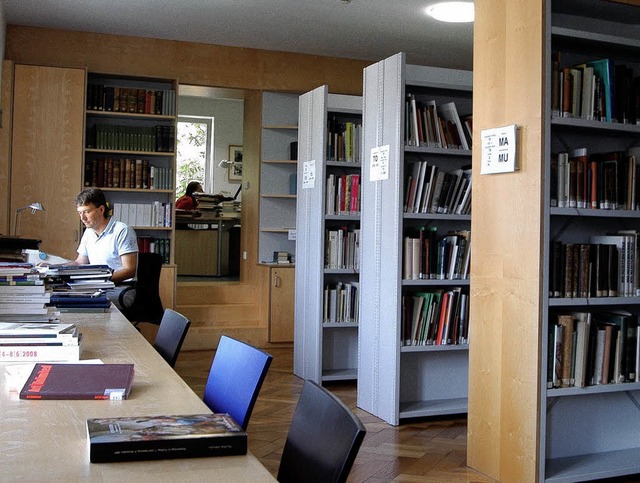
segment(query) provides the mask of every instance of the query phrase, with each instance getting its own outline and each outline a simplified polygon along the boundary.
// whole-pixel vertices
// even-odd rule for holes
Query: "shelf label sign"
[[[385,145],[371,149],[370,160],[370,181],[377,181],[389,179],[389,153],[390,149],[389,145]]]
[[[296,229],[289,229],[288,232],[288,240],[291,241],[295,241],[296,239],[297,233]]]
[[[313,189],[315,185],[316,171],[316,164],[315,160],[311,160],[303,162],[303,170],[302,189]]]
[[[516,137],[517,127],[515,124],[481,131],[481,148],[482,152],[481,167],[481,174],[492,174],[513,172],[517,169],[516,164]]]

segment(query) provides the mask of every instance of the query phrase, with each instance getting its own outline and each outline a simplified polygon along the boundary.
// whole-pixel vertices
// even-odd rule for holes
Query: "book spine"
[[[82,350],[82,343],[76,346],[69,345],[67,346],[48,346],[10,347],[0,347],[0,362],[46,362],[79,361]]]

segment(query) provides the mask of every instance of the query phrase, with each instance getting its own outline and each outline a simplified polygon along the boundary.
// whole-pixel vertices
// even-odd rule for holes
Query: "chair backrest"
[[[251,414],[272,359],[271,355],[248,344],[223,335],[220,339],[210,370],[203,397],[205,404],[215,413],[229,413],[241,427],[246,430]]]
[[[122,296],[120,297],[123,314],[132,322],[150,322],[155,324],[159,324],[164,314],[162,302],[160,297],[159,288],[161,270],[163,261],[163,257],[157,253],[139,253],[135,284],[130,292],[134,293],[133,300],[131,303],[125,303]],[[127,292],[126,288],[123,295]]]
[[[190,325],[190,321],[183,315],[170,309],[166,309],[159,326],[154,343],[155,348],[171,367],[174,367],[179,353]]]
[[[306,379],[299,399],[288,434],[281,460],[278,475],[278,482],[332,483],[346,481],[366,432],[362,423],[350,410],[347,406],[334,395],[324,388]]]

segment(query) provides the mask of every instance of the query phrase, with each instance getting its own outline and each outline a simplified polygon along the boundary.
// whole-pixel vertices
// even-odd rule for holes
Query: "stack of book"
[[[24,250],[38,250],[41,241],[40,240],[6,236],[0,236],[0,261],[5,262],[21,262],[25,261]]]
[[[68,312],[107,312],[111,304],[105,292],[101,290],[91,292],[82,292],[78,291],[64,292],[54,291],[51,296],[51,305],[55,306],[61,313]]]
[[[53,282],[53,288],[57,291],[65,291],[94,292],[101,289],[105,290],[116,286],[110,279],[112,271],[107,265],[64,265],[49,267],[47,274]]]
[[[14,362],[45,361],[52,362],[79,361],[82,349],[82,336],[74,324],[64,323],[18,323],[0,322],[0,362]]]
[[[50,294],[45,288],[44,282],[40,275],[30,263],[7,262],[0,262],[0,315],[8,315],[12,314],[23,315],[31,315],[46,314],[47,310],[46,305],[49,301]]]

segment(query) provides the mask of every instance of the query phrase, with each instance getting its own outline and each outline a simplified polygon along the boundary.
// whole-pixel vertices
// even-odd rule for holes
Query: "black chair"
[[[159,286],[161,269],[163,262],[163,258],[160,254],[154,253],[139,253],[136,275],[136,281],[130,286],[125,287],[119,294],[118,301],[122,312],[128,320],[136,325],[140,322],[147,322],[155,324],[159,324],[163,316],[164,312],[162,303],[159,292]]]
[[[154,343],[154,347],[167,362],[172,367],[174,367],[179,353],[191,323],[188,319],[181,314],[170,309],[166,309],[159,326]]]
[[[288,434],[281,460],[277,480],[282,483],[298,482],[313,483],[330,483],[345,482],[348,476],[365,435],[366,431],[362,423],[349,409],[346,405],[330,392],[312,381],[306,380],[299,399]]]
[[[272,360],[271,355],[244,342],[223,335],[220,339],[210,370],[203,397],[205,404],[215,413],[229,413],[241,427],[246,430],[254,406]]]

